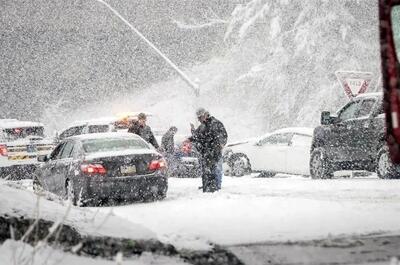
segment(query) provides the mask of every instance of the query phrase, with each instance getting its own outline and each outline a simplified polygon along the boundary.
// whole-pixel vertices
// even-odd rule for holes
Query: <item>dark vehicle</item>
[[[166,198],[167,189],[166,164],[164,158],[140,137],[129,133],[96,133],[71,137],[59,143],[49,156],[42,156],[37,159],[44,162],[36,172],[33,183],[35,190],[43,189],[69,199],[76,205],[101,205],[110,201],[143,201]]]
[[[185,141],[179,142],[179,140],[176,146],[175,151],[172,155],[166,155],[168,166],[168,176],[172,177],[187,178],[194,178],[201,177],[202,171],[199,159],[199,155],[198,153],[189,141]]]
[[[332,178],[334,171],[342,170],[359,170],[376,171],[380,178],[394,178],[398,176],[396,169],[390,161],[388,151],[385,140],[385,117],[382,102],[382,93],[369,93],[362,94],[354,98],[342,108],[338,111],[336,115],[332,115],[328,112],[322,112],[321,117],[321,126],[316,127],[314,131],[310,159],[310,173],[312,178]]]

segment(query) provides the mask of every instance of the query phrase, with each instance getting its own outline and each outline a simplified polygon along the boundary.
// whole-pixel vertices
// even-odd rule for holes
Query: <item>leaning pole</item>
[[[188,85],[193,89],[196,96],[197,98],[199,95],[199,85],[193,81],[176,65],[164,54],[150,41],[139,31],[128,21],[123,17],[112,7],[107,3],[102,0],[96,0],[104,5],[110,10],[121,20],[129,27],[144,41],[171,66]]]

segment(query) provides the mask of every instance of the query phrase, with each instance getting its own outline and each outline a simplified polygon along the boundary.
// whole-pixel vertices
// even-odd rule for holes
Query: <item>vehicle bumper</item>
[[[85,176],[78,179],[74,183],[75,192],[78,197],[80,196],[81,200],[84,204],[99,205],[109,202],[118,201],[118,202],[143,201],[158,199],[163,199],[166,195],[168,184],[167,176],[162,173],[155,173],[153,174],[139,176],[121,177],[107,178],[98,176],[98,177]]]

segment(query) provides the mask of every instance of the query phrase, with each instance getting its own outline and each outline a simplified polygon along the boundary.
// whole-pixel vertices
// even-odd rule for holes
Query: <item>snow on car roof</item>
[[[76,121],[72,123],[68,126],[68,128],[70,127],[82,125],[107,125],[114,122],[118,120],[117,118],[113,117],[105,117],[101,118],[91,119],[86,120]]]
[[[92,139],[100,139],[105,138],[103,139],[110,138],[127,138],[142,139],[141,137],[135,134],[126,132],[108,132],[104,133],[94,133],[78,135],[67,138],[70,139],[85,140]]]
[[[286,127],[288,128],[283,128],[275,130],[276,131],[269,132],[260,136],[253,137],[242,140],[227,143],[227,147],[240,144],[256,141],[260,141],[259,140],[274,134],[283,133],[294,133],[306,135],[312,137],[313,135],[314,128],[308,127]]]
[[[44,125],[42,123],[29,121],[22,121],[14,119],[1,119],[0,122],[0,128],[10,128],[29,127],[43,127]]]
[[[157,151],[153,149],[148,149],[143,148],[139,149],[130,149],[114,151],[109,151],[90,153],[85,155],[85,160],[90,160],[105,157],[125,156],[134,155],[153,154],[158,154]]]
[[[282,133],[295,133],[308,135],[312,136],[313,134],[314,128],[308,127],[287,127],[289,128],[284,128],[276,130],[272,132],[271,133],[271,134]]]

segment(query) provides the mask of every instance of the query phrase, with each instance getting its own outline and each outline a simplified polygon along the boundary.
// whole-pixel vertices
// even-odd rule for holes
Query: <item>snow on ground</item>
[[[148,203],[136,203],[122,206],[81,208],[73,207],[65,222],[75,227],[82,233],[134,238],[157,238],[161,241],[171,243],[178,248],[203,249],[209,248],[211,242],[229,246],[270,241],[304,240],[322,238],[329,236],[376,233],[400,233],[400,192],[400,180],[382,180],[373,175],[363,177],[345,178],[341,177],[330,180],[318,180],[297,176],[279,175],[273,178],[257,178],[255,174],[239,178],[224,177],[223,189],[215,194],[203,193],[198,188],[201,183],[201,179],[169,179],[169,191],[165,200]],[[28,181],[22,186],[13,182],[0,181],[0,214],[35,216],[36,197],[31,190],[23,187],[32,184]],[[50,201],[42,198],[40,202],[40,215],[47,219],[57,221],[65,214],[67,207],[64,202],[48,196],[55,201]]]
[[[179,265],[188,264],[177,258],[161,256],[150,253],[144,253],[140,256],[127,258],[127,259],[116,257],[115,261],[96,258],[97,259],[83,256],[79,256],[64,252],[60,250],[54,249],[46,245],[41,248],[36,249],[29,245],[20,241],[7,240],[0,247],[1,264],[4,265],[26,264],[35,265],[42,265],[46,264],[53,265],[53,264],[62,265],[78,264],[83,265],[95,265],[130,264],[141,265],[150,264],[154,265],[169,264],[175,264]]]
[[[127,221],[114,215],[111,208],[105,211],[101,211],[75,207],[71,207],[70,211],[66,215],[68,208],[68,203],[60,200],[55,196],[47,195],[47,198],[53,199],[54,201],[47,200],[45,197],[39,197],[34,194],[32,190],[25,189],[27,186],[31,186],[32,181],[16,182],[0,180],[0,216],[6,214],[10,216],[23,216],[33,218],[40,217],[44,219],[57,222],[62,220],[65,217],[64,223],[77,229],[82,234],[89,234],[97,236],[106,236],[121,237],[137,239],[152,239],[157,238],[154,233],[142,225]],[[39,214],[37,211],[39,208]]]
[[[224,245],[231,245],[271,241],[304,240],[346,234],[363,234],[377,232],[386,232],[397,233],[400,229],[400,192],[400,180],[382,180],[373,175],[361,178],[340,178],[329,180],[314,180],[302,177],[279,175],[274,178],[257,178],[253,175],[240,178],[224,177],[223,190],[213,194],[204,194],[198,188],[201,179],[169,179],[169,190],[166,200],[153,203],[127,205],[112,208],[115,214],[133,222],[142,224],[154,231],[162,241],[170,242],[178,247],[197,247],[206,246],[209,241]],[[102,212],[107,212],[110,208],[100,208]]]

